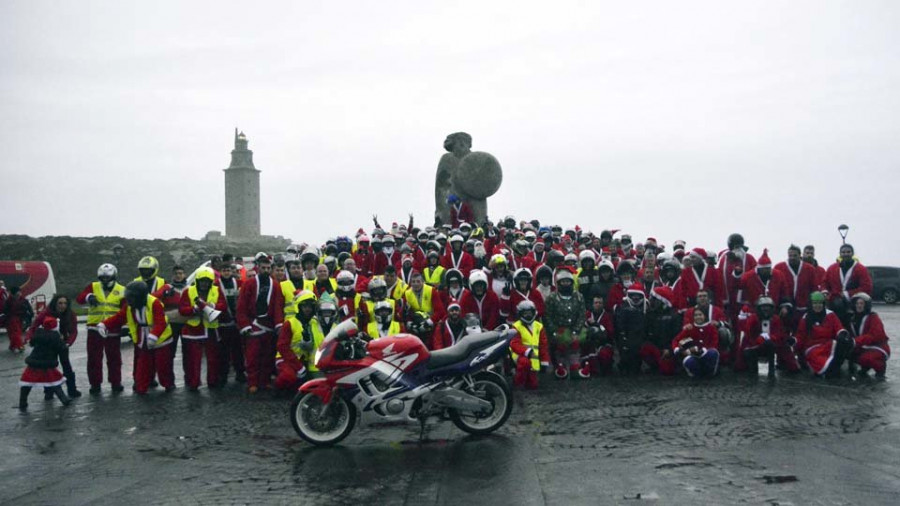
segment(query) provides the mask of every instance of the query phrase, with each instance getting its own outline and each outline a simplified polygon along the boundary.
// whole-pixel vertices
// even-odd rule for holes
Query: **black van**
[[[873,266],[867,267],[873,281],[874,300],[881,300],[889,304],[893,304],[897,303],[900,292],[900,268],[895,267]]]

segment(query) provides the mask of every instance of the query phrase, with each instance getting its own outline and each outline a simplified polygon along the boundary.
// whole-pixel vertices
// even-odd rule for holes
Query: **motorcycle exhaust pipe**
[[[489,412],[493,407],[491,403],[487,401],[461,391],[454,389],[445,389],[432,392],[431,399],[435,403],[444,407],[465,411],[478,412]]]

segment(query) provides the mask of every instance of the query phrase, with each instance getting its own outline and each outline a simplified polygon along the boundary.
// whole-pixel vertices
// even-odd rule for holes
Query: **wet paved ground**
[[[711,381],[693,383],[685,378],[611,378],[562,383],[543,377],[540,392],[517,395],[512,418],[494,437],[468,439],[450,423],[430,424],[422,442],[417,425],[359,428],[337,448],[314,449],[295,436],[288,419],[288,400],[264,396],[249,399],[235,383],[222,391],[152,393],[147,399],[133,396],[129,388],[120,396],[82,397],[68,408],[42,400],[41,392],[32,392],[30,411],[21,415],[15,408],[22,357],[0,352],[0,404],[0,502],[12,504],[249,504],[272,503],[315,504],[595,504],[657,502],[663,504],[897,504],[900,482],[900,374],[890,363],[887,382],[823,381],[804,376],[754,380],[727,372]],[[900,337],[900,307],[878,306],[890,336]],[[80,336],[72,355],[81,388],[86,392],[84,336]],[[131,370],[131,354],[124,345],[125,371]]]

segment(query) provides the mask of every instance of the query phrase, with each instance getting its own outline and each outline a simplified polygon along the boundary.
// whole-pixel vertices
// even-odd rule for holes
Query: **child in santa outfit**
[[[59,332],[59,321],[55,318],[46,318],[41,327],[37,329],[29,343],[34,349],[30,355],[25,359],[27,365],[20,379],[20,394],[19,409],[23,411],[27,410],[27,400],[32,387],[42,387],[50,390],[57,396],[64,406],[68,406],[72,402],[63,391],[61,386],[65,380],[59,369],[59,355],[67,347]]]

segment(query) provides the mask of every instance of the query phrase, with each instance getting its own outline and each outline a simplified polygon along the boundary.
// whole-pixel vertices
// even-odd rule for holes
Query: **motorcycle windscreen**
[[[352,320],[348,319],[332,328],[325,337],[320,348],[324,348],[327,343],[334,340],[343,340],[358,333],[358,327]]]

